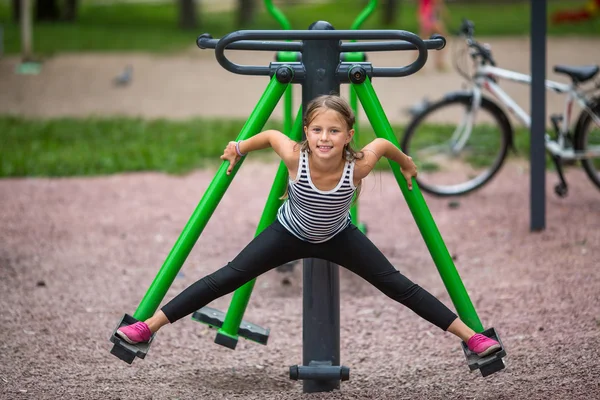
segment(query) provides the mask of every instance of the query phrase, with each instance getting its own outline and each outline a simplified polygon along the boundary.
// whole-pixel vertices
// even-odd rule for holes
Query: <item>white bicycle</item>
[[[412,157],[419,168],[417,180],[421,189],[432,194],[443,196],[461,195],[476,190],[492,179],[502,166],[509,148],[514,149],[513,138],[514,132],[510,121],[500,104],[528,128],[532,119],[496,82],[500,78],[531,85],[531,76],[497,67],[489,47],[481,44],[473,39],[474,24],[464,19],[460,31],[466,42],[465,47],[474,63],[474,71],[471,75],[464,66],[459,65],[460,58],[454,53],[455,69],[472,84],[468,90],[448,93],[440,100],[423,106],[415,112],[401,140],[401,149]],[[571,84],[565,84],[547,80],[546,89],[565,95],[565,107],[562,114],[550,116],[554,131],[552,136],[546,132],[546,149],[555,163],[560,181],[555,187],[555,192],[562,197],[566,196],[568,189],[562,170],[563,163],[573,163],[579,160],[593,183],[600,189],[600,95],[598,91],[600,82],[595,82],[594,86],[584,90],[580,85],[591,80],[598,74],[599,66],[576,66],[555,65],[553,71],[570,76]],[[582,108],[577,120],[572,119],[572,107],[575,102]],[[484,90],[492,94],[495,100],[483,95]]]

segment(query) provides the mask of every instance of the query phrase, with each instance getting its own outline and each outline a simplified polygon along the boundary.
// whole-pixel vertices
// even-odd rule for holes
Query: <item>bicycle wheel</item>
[[[600,126],[592,117],[589,112],[583,110],[580,115],[577,122],[574,137],[576,151],[584,151],[593,148],[600,149]],[[600,189],[600,157],[595,158],[583,159],[581,162],[587,174],[592,182]],[[595,115],[600,117],[600,103],[598,100],[591,110]]]
[[[417,182],[422,190],[438,196],[453,196],[465,194],[481,187],[493,177],[500,169],[506,156],[508,147],[512,145],[512,127],[504,112],[494,103],[486,98],[482,98],[480,108],[474,113],[471,105],[473,96],[467,93],[448,96],[431,105],[415,117],[408,127],[402,139],[401,147],[405,153],[411,156],[418,168]]]

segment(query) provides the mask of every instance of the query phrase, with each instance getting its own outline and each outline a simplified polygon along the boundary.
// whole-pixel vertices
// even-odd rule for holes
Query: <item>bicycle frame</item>
[[[557,133],[557,140],[551,140],[549,134],[546,132],[546,150],[564,160],[573,160],[600,157],[600,146],[596,146],[583,152],[581,151],[576,152],[570,148],[565,148],[565,137],[568,133],[569,127],[571,123],[573,102],[576,102],[583,109],[589,112],[595,122],[600,126],[600,117],[591,111],[589,104],[584,95],[577,91],[573,85],[546,80],[545,85],[546,89],[566,95],[565,104],[562,116],[562,123]],[[480,65],[477,68],[475,76],[473,89],[475,102],[474,107],[478,108],[481,100],[482,87],[493,95],[522,123],[529,129],[531,126],[531,116],[521,107],[495,82],[495,78],[502,78],[511,81],[531,85],[531,76],[513,71],[489,65]]]

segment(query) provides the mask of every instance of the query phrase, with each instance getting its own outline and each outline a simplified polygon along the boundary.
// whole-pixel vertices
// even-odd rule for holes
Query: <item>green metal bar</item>
[[[292,134],[292,130],[293,122],[292,118],[293,98],[292,94],[293,86],[289,85],[285,92],[284,99],[284,116],[283,114],[284,119],[283,123],[284,133],[289,136]]]
[[[285,16],[281,10],[279,9],[274,5],[272,0],[265,0],[265,5],[267,10],[280,24],[284,30],[289,30],[291,29],[291,25],[289,21]]]
[[[230,175],[227,175],[228,162],[223,162],[183,230],[165,261],[139,305],[133,316],[139,320],[144,320],[152,316],[158,307],[199,237],[242,163],[243,159],[236,166]],[[289,84],[278,82],[274,75],[252,113],[241,130],[236,140],[244,140],[256,134],[261,130],[273,111]]]
[[[371,0],[354,21],[350,29],[357,30],[372,13],[377,5],[377,0]],[[354,128],[355,132],[354,139],[355,143],[359,144],[359,138],[358,105],[357,96],[355,91],[351,85],[350,87],[350,105],[355,115],[355,124]],[[358,201],[354,201],[350,210],[351,220],[354,225],[358,227],[361,232],[366,233],[366,226],[359,222],[359,208]],[[352,52],[348,53],[345,53],[345,61],[350,62],[362,62],[366,60],[366,56],[364,52]],[[356,42],[356,40],[352,40],[352,42]]]
[[[293,106],[293,85],[289,85],[285,92],[284,99],[283,122],[283,131],[286,135],[290,135],[292,130],[293,122],[292,118]],[[299,58],[299,53],[295,52],[283,52],[281,51],[276,53],[276,60],[279,62],[297,62]]]
[[[370,0],[369,2],[359,15],[355,20],[352,25],[350,29],[354,30],[359,29],[359,28],[364,22],[372,13],[375,9],[377,5],[377,0]]]
[[[359,141],[359,134],[358,111],[358,102],[357,95],[353,87],[350,85],[350,105],[355,115],[355,122],[354,130],[355,132],[353,141],[358,145]],[[352,223],[356,226],[360,225],[359,224],[358,209],[358,202],[354,201],[352,205],[350,210],[351,218]],[[364,234],[363,228],[361,230]]]
[[[233,338],[237,340],[237,334],[250,298],[256,279],[253,279],[239,288],[235,291],[227,313],[222,326],[218,332]],[[280,198],[283,194],[287,185],[288,177],[288,170],[284,163],[280,162],[278,170],[255,234],[258,235],[275,220],[279,208],[282,202]],[[300,141],[302,138],[302,107],[300,107],[295,122],[293,129],[288,134],[293,141]]]
[[[412,192],[408,187],[398,164],[390,161],[390,165],[413,216],[449,294],[460,318],[475,331],[482,332],[483,327],[461,279],[458,273],[419,188],[414,179]],[[385,114],[369,78],[361,84],[351,84],[355,89],[364,110],[377,136],[388,140],[399,148],[399,143]]]
[[[284,127],[284,133],[289,136],[292,129],[293,97],[293,87],[291,84],[285,92],[284,103],[283,121]],[[284,30],[291,30],[291,25],[289,21],[285,16],[282,11],[275,6],[271,0],[265,0],[265,5],[267,10],[280,24]],[[293,52],[277,52],[276,58],[278,62],[293,62],[297,61],[298,57],[297,53]]]

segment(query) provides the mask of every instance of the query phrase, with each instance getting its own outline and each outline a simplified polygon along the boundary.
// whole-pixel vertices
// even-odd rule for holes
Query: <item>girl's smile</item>
[[[326,109],[317,114],[305,129],[305,133],[310,149],[316,156],[320,157],[333,158],[342,157],[345,147],[350,141],[354,132],[347,127],[345,122],[336,110]]]

